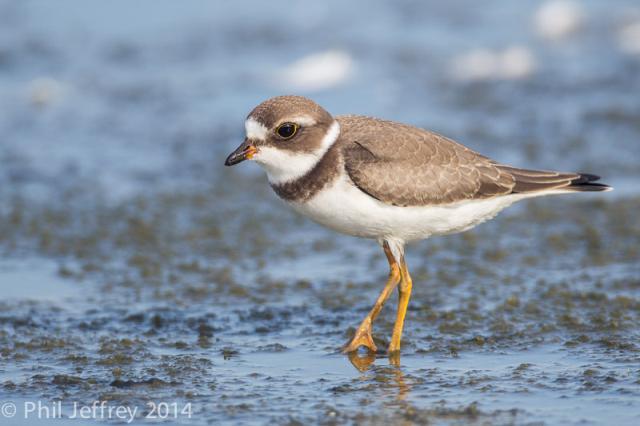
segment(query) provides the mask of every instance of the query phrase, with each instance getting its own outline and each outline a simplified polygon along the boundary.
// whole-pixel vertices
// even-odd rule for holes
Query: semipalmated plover
[[[278,196],[300,213],[327,227],[345,234],[376,240],[384,249],[390,268],[388,281],[371,310],[344,348],[344,352],[354,352],[362,345],[373,351],[377,350],[372,337],[372,323],[395,287],[399,287],[399,300],[395,325],[388,350],[389,354],[398,353],[412,282],[404,257],[404,247],[407,242],[465,231],[489,219],[514,202],[529,198],[553,194],[611,190],[609,186],[596,182],[600,177],[589,174],[523,169],[499,163],[436,133],[400,123],[362,116],[350,115],[334,117],[311,100],[297,96],[281,96],[264,101],[250,113],[245,121],[246,139],[226,160],[225,165],[230,166],[250,158],[265,169],[269,183]]]

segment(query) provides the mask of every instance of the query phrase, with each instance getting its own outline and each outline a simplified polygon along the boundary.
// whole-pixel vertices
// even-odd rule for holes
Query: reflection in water
[[[410,386],[406,383],[403,371],[398,365],[391,369],[392,376],[394,385],[397,389],[396,401],[400,402],[405,400],[410,389]]]
[[[350,352],[347,354],[349,360],[355,368],[362,372],[368,370],[371,365],[375,362],[376,358],[376,353],[372,351],[367,349],[366,353],[360,353],[357,351]],[[400,367],[400,352],[393,352],[388,355],[389,362],[392,366],[396,367]]]
[[[351,363],[355,368],[361,372],[366,372],[375,361],[376,357],[375,352],[368,350],[363,354],[361,354],[357,351],[353,351],[348,353],[348,358]]]
[[[368,350],[364,353],[360,353],[356,351],[348,353],[348,358],[352,365],[359,371],[363,373],[371,369],[372,376],[370,378],[373,383],[384,384],[383,388],[387,390],[392,389],[398,389],[395,398],[396,402],[404,401],[411,387],[406,382],[403,371],[400,367],[400,353],[389,354],[389,361],[390,367],[371,368],[376,359],[376,353],[372,351]]]

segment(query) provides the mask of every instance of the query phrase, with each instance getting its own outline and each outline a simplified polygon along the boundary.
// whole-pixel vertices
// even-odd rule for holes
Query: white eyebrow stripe
[[[316,124],[317,123],[314,119],[309,116],[304,115],[302,116],[296,116],[291,118],[284,121],[282,122],[292,122],[300,125],[301,126],[312,126]]]
[[[264,125],[253,118],[249,117],[245,122],[246,137],[249,139],[254,139],[265,140],[267,135],[268,129]]]

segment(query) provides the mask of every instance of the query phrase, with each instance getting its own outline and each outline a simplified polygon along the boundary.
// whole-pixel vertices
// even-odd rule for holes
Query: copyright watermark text
[[[129,405],[119,405],[106,401],[95,401],[90,404],[82,404],[78,402],[66,403],[62,401],[45,401],[35,400],[33,401],[0,401],[0,419],[21,417],[25,419],[54,419],[58,418],[79,419],[110,420],[117,420],[129,423],[138,418],[161,420],[192,417],[192,403],[164,402],[146,402],[143,406]]]

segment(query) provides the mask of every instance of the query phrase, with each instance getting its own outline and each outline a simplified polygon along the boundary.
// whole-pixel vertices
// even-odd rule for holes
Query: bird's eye
[[[298,129],[298,125],[294,123],[284,123],[280,125],[279,125],[276,131],[277,134],[284,139],[289,139],[291,138],[297,133]]]

